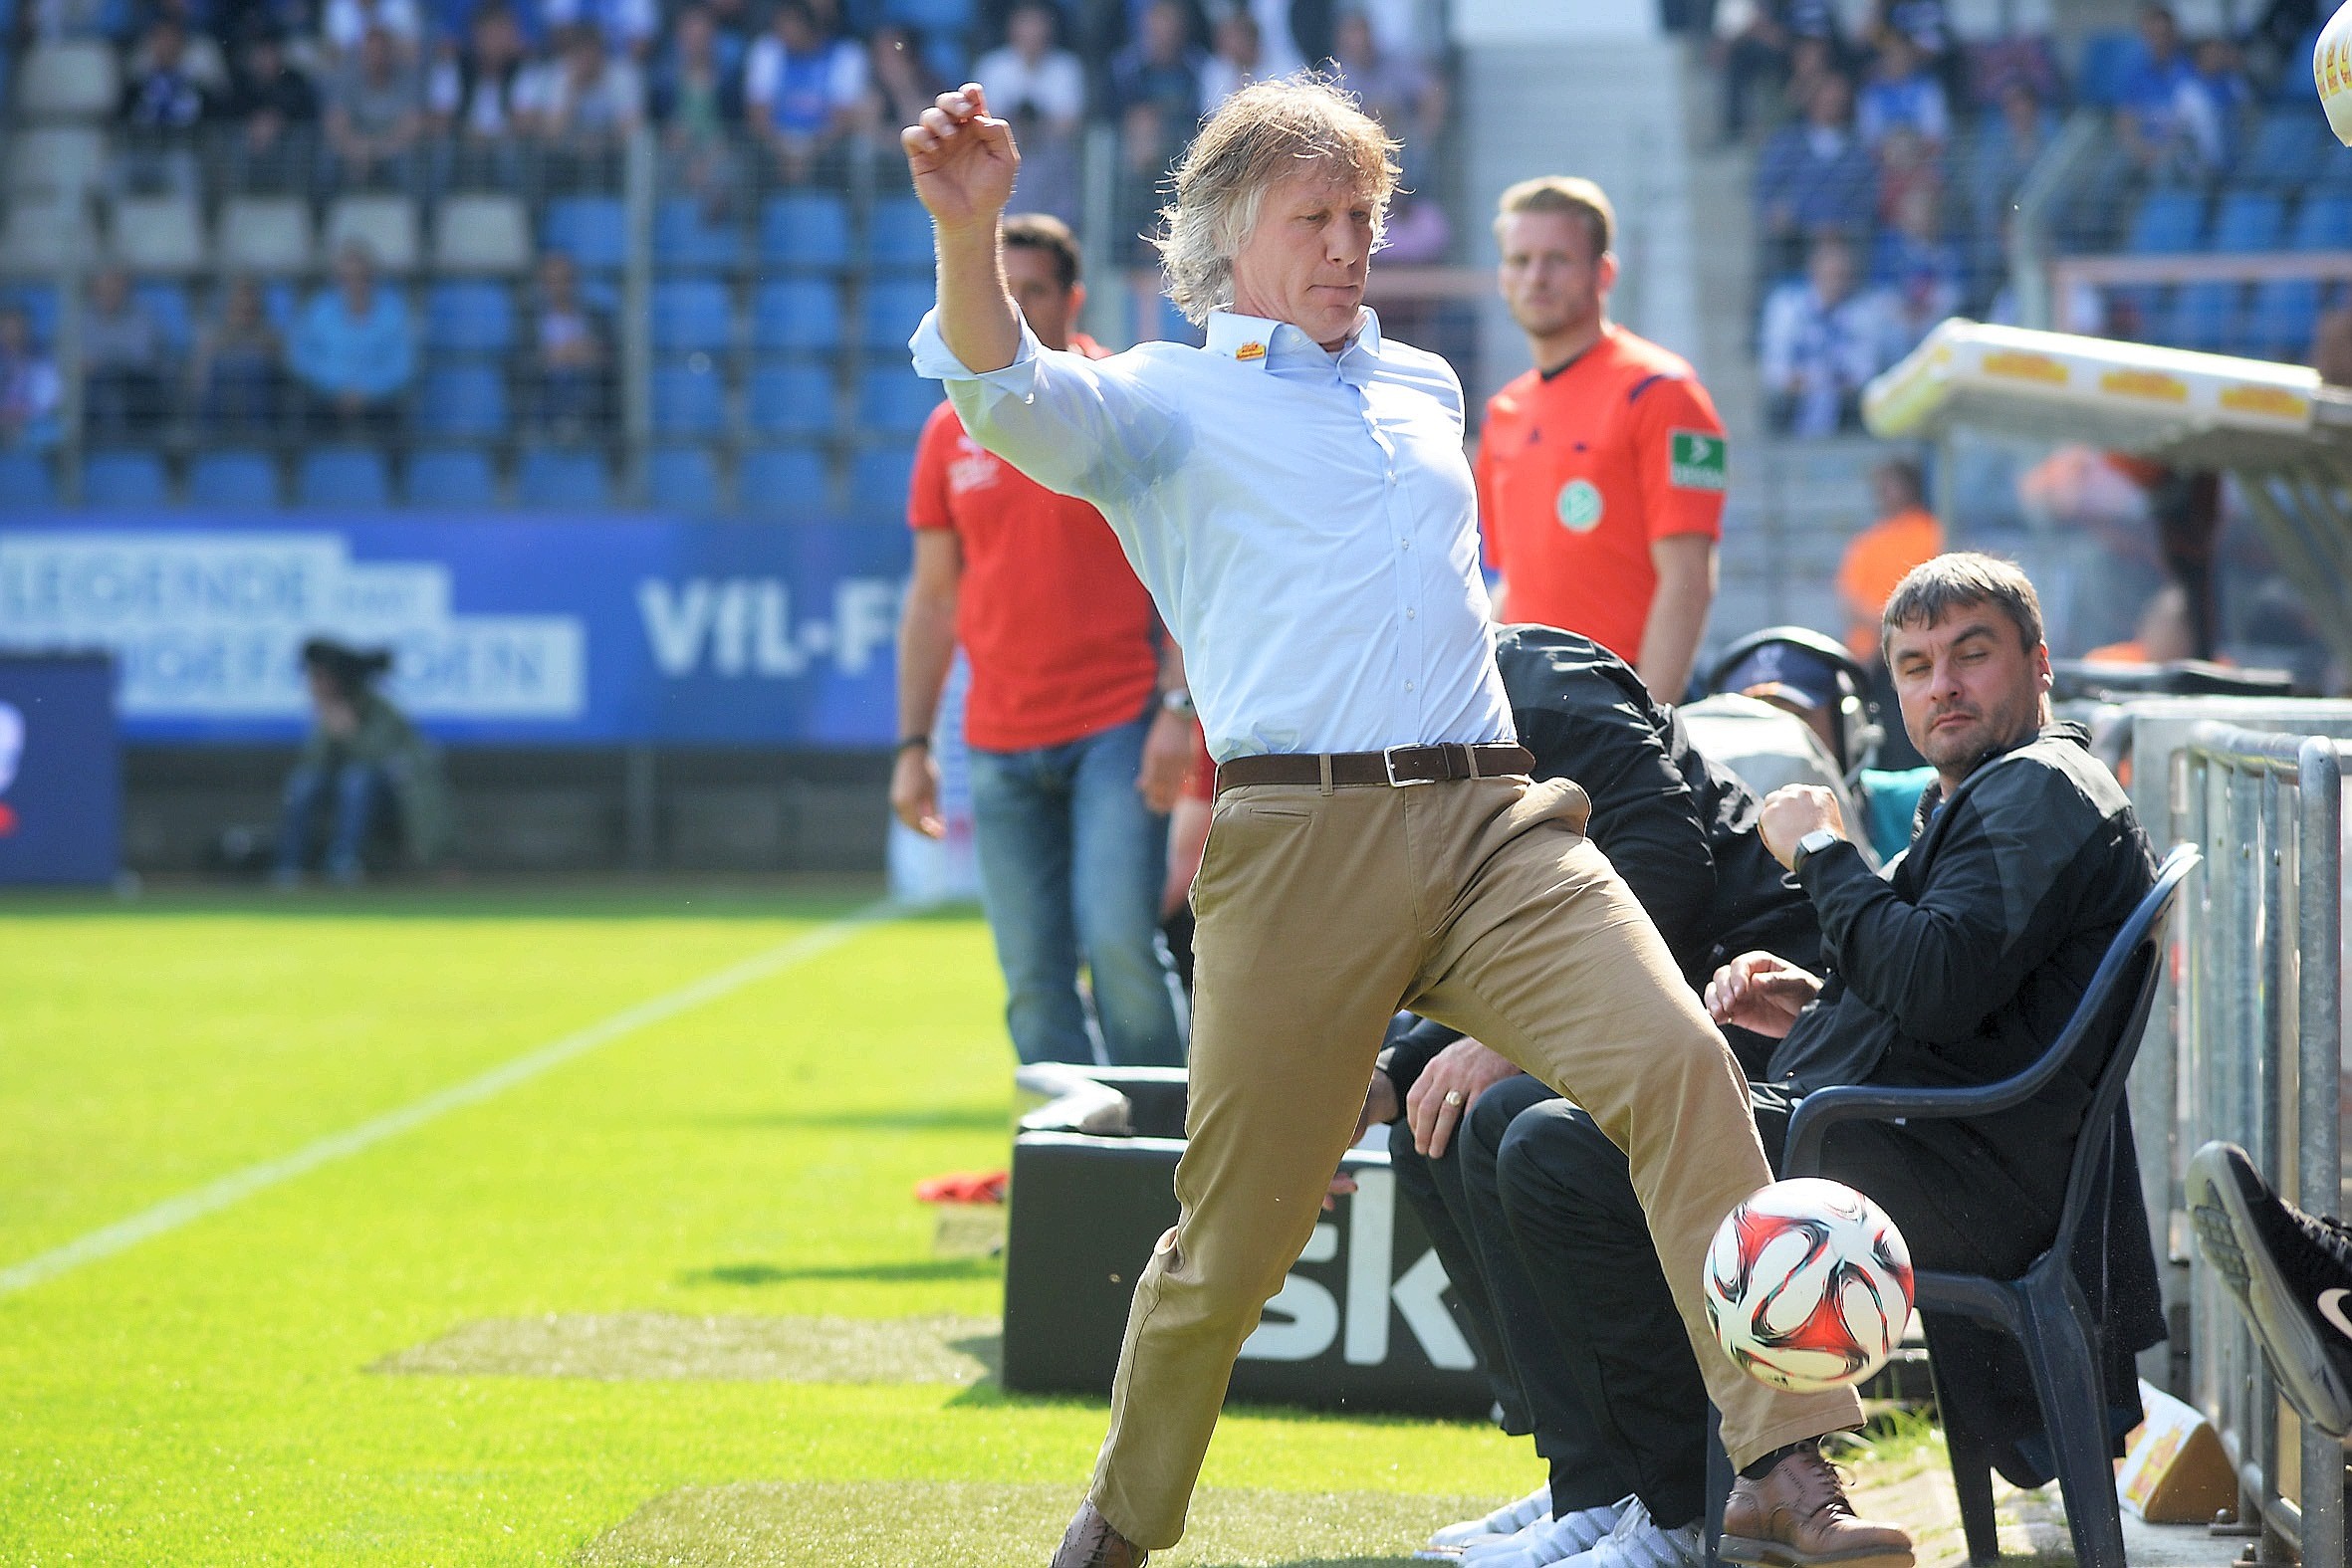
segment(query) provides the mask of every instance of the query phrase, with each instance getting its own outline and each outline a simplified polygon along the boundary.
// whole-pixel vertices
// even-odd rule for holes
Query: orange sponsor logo
[[[1242,361],[1250,361],[1262,359],[1268,354],[1266,344],[1260,341],[1253,340],[1243,343],[1235,352],[1235,359]]]
[[[1983,360],[1984,373],[1995,376],[2063,386],[2069,379],[2068,369],[2062,362],[2043,354],[2018,350],[1997,350],[1986,353]]]
[[[2156,401],[2183,403],[2188,400],[2188,385],[2176,377],[2156,371],[2129,369],[2117,369],[2104,373],[2099,380],[2099,390],[2118,395]]]
[[[2282,387],[2258,385],[2235,385],[2223,388],[2219,395],[2220,406],[2225,410],[2301,421],[2309,417],[2309,401],[2301,394]]]

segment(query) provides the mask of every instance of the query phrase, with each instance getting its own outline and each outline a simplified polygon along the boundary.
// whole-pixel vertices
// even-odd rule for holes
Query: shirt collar
[[[1368,307],[1360,308],[1356,336],[1334,356],[1294,325],[1222,310],[1213,311],[1208,319],[1206,348],[1212,354],[1264,367],[1273,359],[1291,360],[1300,354],[1312,354],[1326,364],[1343,364],[1359,353],[1374,362],[1381,357],[1382,337],[1376,313]]]

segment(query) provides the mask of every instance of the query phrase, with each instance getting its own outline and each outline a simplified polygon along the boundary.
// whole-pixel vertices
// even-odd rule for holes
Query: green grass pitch
[[[1006,1161],[1012,1063],[985,926],[969,913],[887,920],[728,994],[647,1023],[532,1077],[95,1260],[0,1294],[0,1564],[937,1564],[947,1568],[1042,1565],[1080,1491],[1104,1419],[1093,1401],[1009,1398],[984,1381],[778,1381],[809,1318],[843,1345],[881,1345],[871,1377],[891,1376],[890,1336],[925,1331],[933,1363],[959,1362],[939,1336],[999,1312],[1001,1265],[940,1252],[935,1214],[911,1200],[917,1178]],[[137,904],[18,899],[0,906],[0,1271],[233,1174],[290,1155],[821,929],[858,907],[854,899],[663,891],[557,899],[490,893],[275,901],[161,896]],[[1465,1497],[1490,1502],[1539,1479],[1532,1454],[1478,1426],[1234,1411],[1222,1426],[1180,1564],[1394,1563]],[[472,1341],[588,1332],[627,1340],[651,1321],[724,1342],[728,1365],[705,1375],[661,1344],[556,1376],[445,1369]]]

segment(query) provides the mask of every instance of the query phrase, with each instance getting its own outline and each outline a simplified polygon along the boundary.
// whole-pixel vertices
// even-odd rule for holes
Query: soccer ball
[[[1885,1364],[1909,1324],[1914,1278],[1906,1242],[1891,1221],[1865,1196],[1832,1180],[1801,1178],[1772,1183],[1750,1197],[1725,1219],[1709,1248],[1703,1285],[1709,1320],[1725,1353],[1749,1374],[1778,1389],[1807,1393],[1860,1383]]]
[[[2352,6],[2339,9],[2322,30],[2314,50],[2313,67],[2315,86],[2328,121],[2340,140],[2352,146]]]

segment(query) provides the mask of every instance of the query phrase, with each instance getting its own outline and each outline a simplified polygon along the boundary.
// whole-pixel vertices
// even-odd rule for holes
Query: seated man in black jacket
[[[1522,743],[1533,754],[1536,778],[1574,778],[1592,799],[1589,831],[1659,928],[1694,991],[1736,954],[1764,947],[1809,962],[1819,939],[1810,904],[1756,833],[1761,800],[1734,773],[1697,753],[1674,710],[1657,705],[1631,666],[1582,634],[1523,624],[1497,630],[1497,659]],[[1419,1215],[1450,1274],[1495,1386],[1506,1432],[1531,1436],[1551,1474],[1547,1485],[1513,1507],[1440,1533],[1433,1545],[1450,1547],[1490,1533],[1518,1532],[1527,1568],[1585,1549],[1612,1526],[1632,1480],[1613,1460],[1543,1316],[1538,1289],[1513,1246],[1495,1184],[1494,1148],[1518,1111],[1556,1095],[1494,1051],[1430,1020],[1415,1020],[1382,1055],[1373,1086],[1376,1115],[1395,1120],[1389,1143],[1399,1188]],[[1726,1033],[1752,1078],[1761,1075],[1771,1041],[1736,1028]]]
[[[1818,973],[1765,950],[1740,955],[1710,982],[1707,1003],[1718,1021],[1779,1039],[1754,1104],[1764,1147],[1776,1160],[1795,1097],[1833,1083],[1963,1086],[2006,1078],[2036,1058],[2064,1025],[2119,927],[2154,881],[2149,849],[2124,793],[2075,726],[2050,722],[2048,658],[2034,589],[2011,562],[1950,554],[1914,569],[1887,602],[1881,632],[1909,736],[1936,771],[1906,854],[1881,877],[1863,863],[1825,790],[1794,784],[1766,798],[1760,824],[1764,843],[1794,874],[1819,917],[1824,959]],[[1695,1558],[1704,1505],[1706,1396],[1688,1345],[1675,1339],[1666,1290],[1619,1153],[1575,1108],[1555,1103],[1516,1119],[1498,1157],[1506,1211],[1524,1255],[1546,1258],[1544,1302],[1593,1413],[1628,1471],[1650,1527],[1677,1557]],[[1825,1144],[1825,1173],[1873,1197],[1905,1232],[1915,1265],[2015,1277],[2050,1243],[2091,1079],[2064,1073],[2034,1102],[1982,1120],[1844,1125]],[[1997,1467],[2021,1485],[2048,1479],[2050,1459],[2021,1358],[1999,1337],[1931,1315],[1926,1324],[1948,1419],[1993,1447]],[[2126,1127],[2109,1156],[2119,1174],[2106,1227],[2086,1233],[2096,1257],[2076,1260],[2106,1321],[2107,1393],[2119,1423],[2138,1419],[2131,1355],[2162,1337],[2152,1254]],[[1843,1509],[1834,1474],[1807,1440],[1749,1465],[1726,1505],[1724,1557],[1800,1568],[1823,1561],[1819,1537]]]

